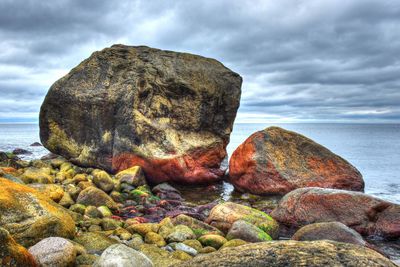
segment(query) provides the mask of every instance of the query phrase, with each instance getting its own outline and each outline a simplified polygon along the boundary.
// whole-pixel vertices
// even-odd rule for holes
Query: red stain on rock
[[[208,149],[203,148],[198,150],[192,151],[184,155],[168,158],[145,158],[132,153],[123,153],[112,158],[112,169],[115,171],[120,171],[133,166],[141,166],[143,169],[149,182],[154,184],[171,181],[179,183],[192,184],[202,184],[214,182],[220,180],[225,171],[220,168],[220,163],[226,156],[225,144],[221,144]]]
[[[261,131],[257,132],[252,135],[235,150],[230,160],[229,171],[229,180],[239,191],[248,192],[255,194],[285,194],[297,188],[315,186],[327,188],[333,188],[357,191],[363,191],[364,183],[361,174],[349,163],[322,146],[299,134],[276,127],[271,127]]]
[[[239,191],[250,192],[254,194],[279,194],[282,192],[287,192],[293,190],[294,186],[280,176],[279,172],[275,168],[271,161],[267,161],[264,166],[258,164],[254,156],[257,152],[254,140],[262,140],[263,137],[261,132],[257,132],[252,135],[234,151],[229,163],[229,177],[230,181]],[[266,182],[261,178],[268,177],[268,182]]]
[[[320,188],[313,187],[311,188],[303,188],[297,189],[287,194],[280,202],[278,206],[271,214],[272,217],[286,227],[291,232],[305,225],[321,222],[340,222],[355,230],[363,235],[375,235],[382,236],[386,238],[396,238],[400,237],[400,206],[359,192],[348,191],[344,190]]]

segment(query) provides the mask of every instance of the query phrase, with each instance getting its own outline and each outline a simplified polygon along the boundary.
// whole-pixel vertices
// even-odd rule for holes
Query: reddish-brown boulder
[[[334,153],[304,136],[278,127],[270,127],[253,134],[235,150],[230,160],[229,173],[229,179],[236,189],[243,192],[249,192],[255,194],[285,194],[297,188],[314,186],[319,187],[343,189],[357,191],[363,191],[364,187],[364,182],[359,171],[348,162]]]
[[[271,216],[287,229],[291,232],[305,225],[320,222],[331,222],[335,221],[340,222],[355,230],[363,235],[376,235],[391,239],[395,239],[400,237],[400,206],[359,192],[348,191],[335,189],[317,188],[301,188],[291,192],[284,196],[276,208],[272,211]]]
[[[42,105],[40,115],[40,134],[43,145],[52,152],[63,156],[79,165],[95,167],[114,172],[120,171],[133,166],[141,166],[150,182],[157,183],[169,181],[184,183],[207,183],[220,180],[226,170],[220,170],[221,162],[227,156],[226,149],[240,100],[242,78],[238,74],[233,72],[216,60],[191,54],[160,50],[142,46],[116,45],[94,53],[51,87]]]

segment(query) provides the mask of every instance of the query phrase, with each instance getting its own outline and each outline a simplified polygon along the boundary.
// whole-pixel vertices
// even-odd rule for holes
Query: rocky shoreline
[[[265,201],[254,195],[238,193],[228,201],[219,200],[206,204],[187,203],[178,189],[166,183],[150,186],[146,183],[145,175],[140,167],[136,166],[113,175],[98,169],[77,167],[60,156],[50,159],[27,161],[18,160],[17,156],[1,153],[9,160],[1,162],[0,183],[2,194],[0,198],[0,227],[4,242],[0,252],[3,265],[21,266],[106,266],[118,262],[124,266],[168,266],[183,264],[187,261],[195,266],[243,266],[245,259],[237,255],[251,249],[254,253],[254,262],[251,266],[258,266],[258,261],[273,262],[278,266],[284,266],[282,260],[257,255],[270,250],[287,257],[286,261],[295,263],[295,251],[304,249],[305,257],[301,260],[314,267],[323,258],[327,266],[348,265],[360,260],[367,262],[372,266],[395,266],[381,254],[379,249],[368,243],[359,233],[348,227],[352,227],[361,233],[397,239],[396,232],[385,233],[385,229],[392,229],[398,221],[387,221],[377,220],[382,226],[374,232],[366,232],[361,229],[362,225],[371,226],[370,220],[352,225],[357,217],[360,221],[363,216],[351,217],[337,210],[331,212],[339,217],[331,218],[321,207],[317,210],[325,217],[319,218],[311,210],[303,211],[300,205],[313,209],[302,196],[303,204],[286,204],[293,198],[298,199],[297,195],[303,193],[296,190],[284,197],[278,204]],[[352,206],[345,204],[353,212],[371,212],[371,207],[365,205],[365,199],[373,202],[373,207],[383,208],[386,204],[365,194],[342,190],[305,188],[300,190],[306,190],[320,194],[326,191],[327,195],[342,194],[365,198],[359,205],[353,201]],[[333,250],[341,250],[344,258],[339,261],[331,255]],[[286,227],[291,227],[294,241],[284,241],[288,237]],[[224,261],[216,261],[220,256],[206,257],[208,253],[222,253]],[[312,246],[324,248],[317,257]],[[313,223],[320,221],[339,221],[335,224]],[[295,214],[286,209],[291,205],[296,205]],[[203,187],[203,191],[212,193],[213,187]],[[330,241],[317,241],[325,239],[348,243],[347,245]],[[397,209],[397,205],[392,204],[388,209]],[[259,210],[270,212],[274,206],[271,216]],[[293,216],[308,215],[304,217],[287,218]],[[14,250],[24,251],[15,255]],[[336,207],[332,205],[326,209]]]
[[[141,47],[115,45],[94,53],[51,87],[42,106],[40,116],[41,143],[53,153],[40,159],[25,161],[14,155],[28,153],[22,149],[0,153],[0,264],[4,266],[257,266],[397,266],[384,251],[369,241],[372,237],[384,240],[398,240],[400,236],[400,205],[381,200],[363,193],[364,183],[361,173],[346,160],[304,136],[278,127],[272,127],[256,132],[237,148],[230,159],[229,166],[222,164],[227,155],[226,149],[240,100],[242,78],[215,60],[194,55]],[[231,183],[236,191],[228,198],[221,198],[219,188],[222,182]]]

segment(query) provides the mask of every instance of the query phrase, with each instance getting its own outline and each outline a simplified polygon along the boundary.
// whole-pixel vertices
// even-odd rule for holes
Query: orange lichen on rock
[[[48,198],[48,197],[32,188],[0,178],[0,226],[8,230],[18,243],[27,246],[34,244],[44,238],[51,236],[57,236],[69,238],[73,238],[75,231],[75,224],[68,211]]]
[[[15,242],[15,241],[9,233],[8,231],[0,227],[0,266],[15,266],[34,267],[38,266],[33,256],[29,253],[27,249]]]

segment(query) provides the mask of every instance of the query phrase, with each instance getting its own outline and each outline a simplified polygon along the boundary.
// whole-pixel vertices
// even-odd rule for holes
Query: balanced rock
[[[258,267],[271,266],[282,267],[307,266],[311,267],[328,266],[328,267],[345,266],[396,267],[394,263],[377,252],[370,249],[352,244],[341,243],[330,241],[313,241],[309,242],[289,241],[271,241],[243,245],[220,250],[214,253],[197,256],[193,259],[178,265],[180,267],[190,267],[194,266],[199,267],[238,267],[247,266]]]
[[[264,130],[254,133],[234,151],[230,160],[229,169],[229,179],[236,189],[243,192],[249,192],[255,194],[285,194],[297,188],[306,187],[319,187],[343,189],[357,191],[363,191],[364,187],[364,182],[360,173],[357,169],[348,162],[331,151],[300,134],[277,127],[269,127]]]
[[[143,168],[149,182],[158,183],[171,180],[184,183],[204,183],[219,180],[225,171],[220,169],[221,162],[227,155],[226,150],[240,98],[242,78],[215,60],[194,55],[160,50],[142,46],[137,47],[121,45],[116,45],[94,53],[51,87],[42,105],[40,115],[40,133],[42,144],[51,151],[61,155],[80,165],[95,167],[115,172],[137,165]]]
[[[272,211],[271,216],[283,225],[290,229],[295,230],[305,225],[320,222],[331,222],[335,221],[340,222],[350,227],[363,235],[376,235],[391,239],[395,239],[400,237],[400,206],[362,193],[336,189],[317,188],[302,188],[294,190],[283,197],[276,209]]]
[[[24,246],[29,246],[34,244],[47,237],[54,236],[69,238],[73,238],[75,231],[75,224],[68,211],[48,198],[47,196],[29,187],[0,178],[0,227],[7,229],[17,242]]]

